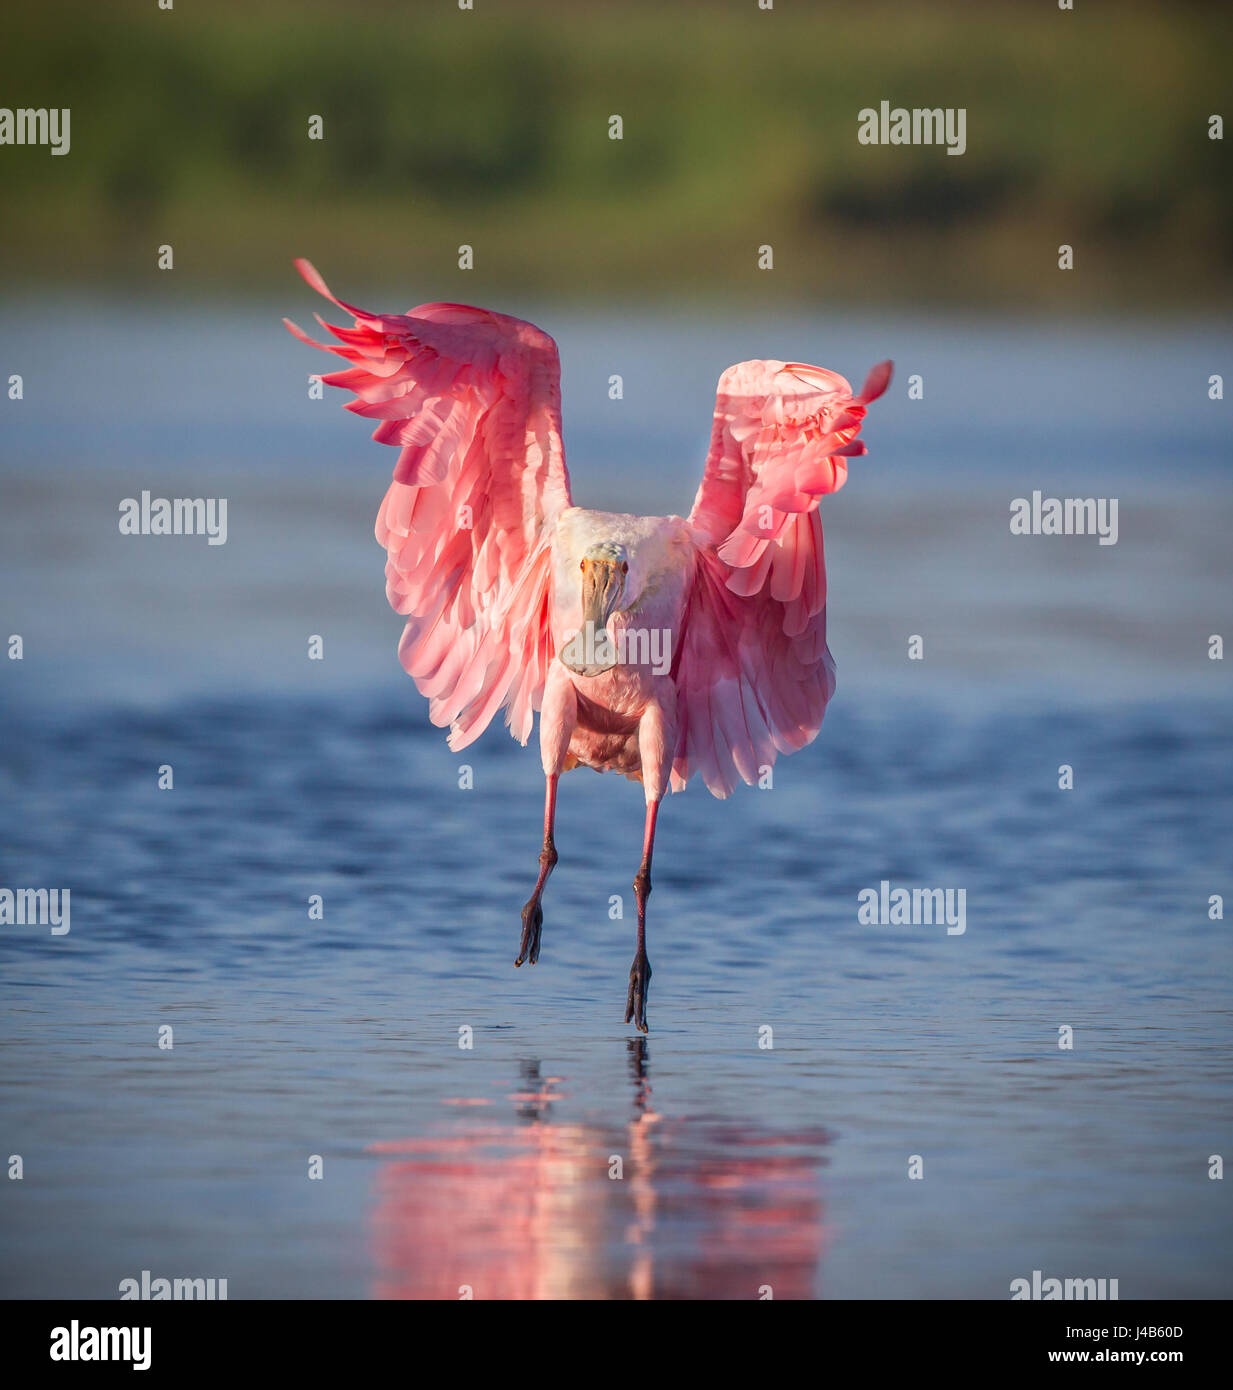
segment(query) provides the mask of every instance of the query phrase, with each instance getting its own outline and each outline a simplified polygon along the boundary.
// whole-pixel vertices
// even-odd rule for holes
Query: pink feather
[[[698,772],[716,796],[726,796],[733,788],[732,769],[749,782],[759,767],[773,763],[775,753],[798,749],[816,736],[834,687],[834,667],[825,639],[826,580],[818,499],[841,488],[847,477],[847,459],[865,455],[865,445],[856,438],[869,403],[887,390],[892,366],[884,361],[870,372],[858,397],[839,374],[803,363],[748,361],[727,369],[719,381],[709,456],[690,517],[697,544],[696,576],[685,629],[678,679],[678,706],[687,733],[674,768],[674,787]]]
[[[513,736],[527,742],[553,666],[553,567],[558,518],[572,505],[561,437],[559,359],[552,338],[523,320],[465,305],[438,302],[393,315],[372,314],[338,300],[308,261],[295,262],[307,283],[355,320],[351,327],[321,324],[337,342],[318,342],[287,321],[297,339],[342,358],[345,368],[321,379],[352,393],[347,409],[374,422],[374,439],[399,449],[394,475],[376,519],[375,535],[387,552],[387,594],[392,607],[407,618],[398,655],[456,750],[474,741],[503,707]],[[720,377],[706,469],[688,520],[652,519],[680,537],[677,592],[684,607],[674,637],[676,744],[653,743],[654,758],[671,759],[671,786],[678,790],[696,773],[717,797],[758,779],[778,755],[800,748],[816,735],[834,688],[834,667],[826,642],[826,578],[819,500],[845,485],[849,460],[866,454],[859,434],[867,406],[887,390],[892,364],[874,366],[857,396],[839,374],[809,364],[759,360],[737,363]]]
[[[306,283],[355,319],[353,328],[325,326],[342,346],[319,343],[286,319],[287,328],[301,341],[343,357],[352,366],[322,379],[355,393],[347,409],[378,422],[373,439],[401,448],[393,479],[377,517],[376,537],[387,550],[387,595],[395,610],[409,617],[399,649],[400,660],[430,702],[430,718],[453,729],[451,744],[459,748],[480,735],[498,709],[509,705],[521,741],[530,736],[530,713],[539,707],[547,671],[542,626],[546,606],[552,522],[571,500],[561,435],[559,361],[554,340],[526,321],[468,306],[442,303],[422,305],[405,315],[374,315],[337,299],[309,261],[295,261]]]

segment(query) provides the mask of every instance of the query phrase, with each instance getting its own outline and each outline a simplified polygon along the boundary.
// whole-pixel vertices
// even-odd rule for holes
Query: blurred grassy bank
[[[288,257],[307,253],[343,284],[376,267],[428,295],[475,298],[500,286],[560,297],[760,297],[766,300],[1183,307],[1233,300],[1233,189],[1225,143],[1208,140],[1207,117],[1228,107],[1233,14],[1229,6],[1142,6],[1083,0],[1069,13],[1051,3],[814,5],[785,0],[762,12],[754,0],[688,4],[610,3],[428,3],[178,3],[166,13],[151,0],[33,6],[7,16],[0,60],[0,105],[72,108],[71,154],[57,159],[45,148],[0,148],[0,273],[6,286],[92,278],[148,279],[160,243],[174,245],[177,284],[239,289],[286,279]],[[893,107],[967,107],[967,152],[858,144],[857,112],[887,99]],[[1075,246],[1075,271],[1057,270],[1058,244]],[[475,272],[458,271],[459,244],[474,246]],[[774,246],[774,272],[757,269],[758,246]],[[324,117],[324,139],[308,139],[310,116]],[[609,139],[611,115],[623,117],[624,139]]]

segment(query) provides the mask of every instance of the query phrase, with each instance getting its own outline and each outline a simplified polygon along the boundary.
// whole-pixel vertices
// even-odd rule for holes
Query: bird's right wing
[[[857,437],[868,404],[884,392],[892,375],[889,361],[872,369],[859,396],[839,374],[805,364],[757,360],[731,366],[720,379],[709,456],[689,520],[695,539],[695,572],[683,628],[677,684],[681,731],[673,773],[674,788],[697,772],[715,796],[728,796],[739,778],[752,784],[780,752],[794,751],[815,738],[834,687],[834,667],[826,643],[826,579],[818,499],[844,485],[848,458],[867,452]]]
[[[552,524],[571,501],[561,435],[559,358],[552,337],[519,319],[466,305],[424,304],[404,315],[374,315],[337,300],[308,261],[295,262],[306,282],[355,318],[354,328],[326,326],[343,346],[320,344],[286,321],[300,340],[344,358],[352,367],[321,378],[356,394],[346,408],[380,422],[372,438],[402,448],[376,522],[376,536],[387,551],[387,595],[394,610],[408,617],[399,650],[401,662],[429,701],[433,723],[451,726],[450,747],[461,748],[479,736],[500,707],[508,706],[511,733],[525,743],[531,734],[552,653],[547,619]]]

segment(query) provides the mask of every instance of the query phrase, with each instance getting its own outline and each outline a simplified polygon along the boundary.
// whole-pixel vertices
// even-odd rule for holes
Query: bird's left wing
[[[530,736],[552,654],[547,620],[552,522],[571,503],[561,435],[559,358],[553,338],[523,320],[469,306],[440,303],[422,305],[403,315],[372,314],[337,300],[307,260],[295,264],[308,283],[355,319],[352,329],[323,323],[342,345],[320,344],[285,319],[298,339],[342,357],[352,366],[321,378],[356,394],[345,408],[380,422],[372,438],[402,449],[377,519],[376,535],[387,551],[387,595],[395,611],[408,616],[398,655],[429,704],[433,723],[451,726],[450,747],[461,748],[479,736],[500,707],[507,706],[511,733],[525,743]]]
[[[848,458],[867,452],[857,437],[868,404],[884,392],[892,375],[889,361],[872,369],[859,396],[839,374],[805,364],[756,360],[733,365],[720,378],[709,456],[689,520],[695,541],[695,570],[682,632],[677,681],[680,735],[673,773],[674,788],[697,772],[715,796],[728,796],[739,778],[752,784],[780,752],[794,751],[815,738],[834,687],[834,667],[826,642],[826,579],[818,499],[844,485]]]

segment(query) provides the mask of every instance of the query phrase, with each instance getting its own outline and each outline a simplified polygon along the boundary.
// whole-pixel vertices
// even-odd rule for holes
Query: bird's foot
[[[638,1029],[644,1033],[649,1032],[646,1014],[646,1008],[652,971],[645,950],[639,950],[634,960],[630,971],[625,1020],[627,1024],[632,1021]]]
[[[520,966],[526,961],[534,965],[538,961],[543,921],[543,911],[538,897],[533,897],[522,909],[523,928],[519,953],[514,963],[516,967]]]

